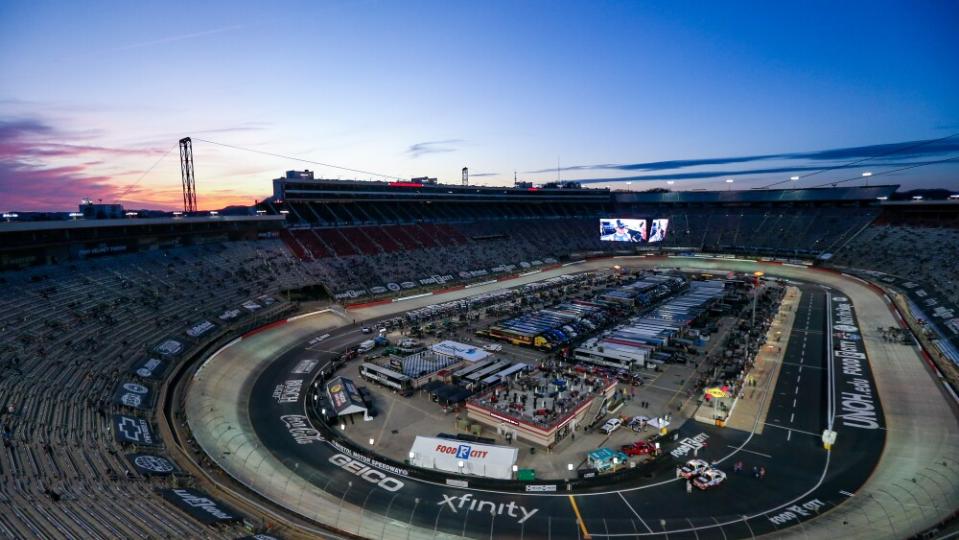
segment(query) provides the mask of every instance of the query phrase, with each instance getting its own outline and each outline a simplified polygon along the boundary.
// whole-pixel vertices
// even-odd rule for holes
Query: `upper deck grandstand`
[[[0,384],[4,445],[0,505],[0,534],[11,537],[116,536],[231,537],[240,529],[228,519],[212,531],[173,509],[155,490],[197,485],[187,473],[151,477],[148,470],[131,466],[122,451],[161,450],[120,437],[116,415],[151,420],[158,412],[163,377],[136,371],[154,359],[169,377],[176,363],[247,329],[303,309],[289,295],[309,286],[324,288],[333,302],[342,303],[404,295],[550,268],[585,258],[676,252],[766,257],[794,263],[850,267],[906,291],[925,289],[925,296],[908,297],[913,307],[941,333],[933,336],[943,359],[957,361],[955,317],[939,316],[956,304],[956,205],[948,202],[894,203],[880,199],[894,194],[896,186],[750,192],[629,193],[574,188],[470,188],[454,186],[278,179],[275,196],[240,215],[0,223],[0,282],[5,292],[0,302]],[[613,217],[669,220],[669,230],[661,242],[629,245],[599,241],[598,220]],[[118,398],[119,387],[130,382],[145,387],[151,397],[136,408]]]

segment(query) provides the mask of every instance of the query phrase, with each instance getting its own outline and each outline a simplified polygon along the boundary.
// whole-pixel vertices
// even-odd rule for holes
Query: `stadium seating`
[[[338,204],[292,203],[297,228],[281,235],[282,240],[313,274],[326,283],[333,292],[364,291],[391,283],[411,282],[432,275],[457,275],[461,272],[516,267],[519,263],[548,259],[563,260],[571,255],[621,252],[634,246],[599,241],[598,215],[586,216],[567,205],[461,205],[457,207],[440,204]],[[839,207],[805,208],[687,207],[668,210],[637,207],[629,210],[630,214],[665,217],[671,225],[662,247],[731,253],[746,253],[809,258],[838,249],[877,216],[877,210]],[[348,222],[354,225],[334,227],[328,225]],[[362,220],[344,217],[362,215]]]
[[[218,322],[217,315],[259,296],[276,294],[280,289],[312,279],[279,240],[206,245],[107,258],[1,274],[4,294],[0,299],[0,419],[4,445],[0,453],[0,538],[113,538],[128,537],[201,538],[235,538],[242,531],[238,528],[211,529],[200,525],[161,499],[153,490],[189,480],[153,480],[138,476],[111,431],[113,414],[127,411],[111,401],[116,384],[132,379],[130,368],[146,358],[159,342],[172,336],[191,348],[202,341],[187,337],[184,330],[202,319]]]
[[[867,227],[856,239],[856,243],[850,243],[836,255],[832,262],[837,265],[876,270],[893,275],[931,285],[955,304],[959,304],[959,266],[956,262],[959,258],[959,229],[901,225],[880,225]]]

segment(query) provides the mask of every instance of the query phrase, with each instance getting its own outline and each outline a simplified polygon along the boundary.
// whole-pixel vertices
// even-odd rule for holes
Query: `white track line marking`
[[[621,492],[617,492],[623,501],[636,517],[650,533],[653,533],[652,529],[648,525],[635,510],[629,502],[625,498]]]

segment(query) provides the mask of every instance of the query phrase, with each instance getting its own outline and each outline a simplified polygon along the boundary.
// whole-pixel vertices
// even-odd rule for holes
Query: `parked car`
[[[483,345],[483,349],[490,352],[497,352],[502,350],[502,345],[496,344],[488,344],[484,346]]]
[[[634,443],[622,446],[620,450],[629,456],[638,456],[655,454],[655,446],[647,441],[641,440]]]
[[[601,427],[601,431],[608,435],[620,428],[622,425],[622,420],[618,418],[612,418],[607,420],[605,424]]]
[[[644,423],[648,423],[650,417],[639,415],[632,418],[627,425],[627,427],[637,432],[641,431]]]

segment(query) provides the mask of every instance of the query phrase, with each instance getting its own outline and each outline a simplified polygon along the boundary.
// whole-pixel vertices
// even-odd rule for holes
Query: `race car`
[[[647,441],[641,440],[634,443],[622,446],[620,450],[629,456],[641,456],[655,453],[655,446]]]
[[[705,490],[720,485],[726,478],[726,474],[722,471],[718,469],[710,467],[698,475],[694,477],[692,481],[693,485],[701,490]]]
[[[680,475],[682,478],[689,479],[693,478],[710,468],[709,463],[701,459],[693,459],[686,462],[680,469]]]

